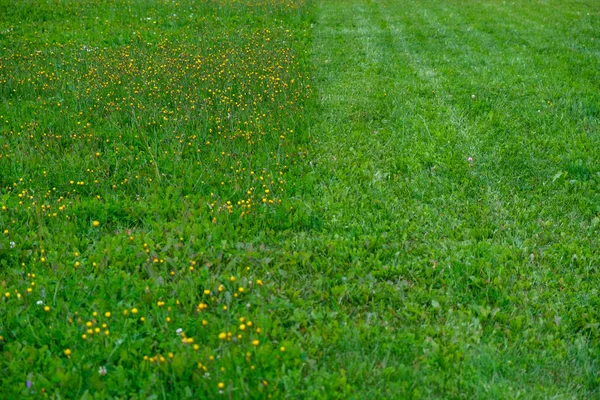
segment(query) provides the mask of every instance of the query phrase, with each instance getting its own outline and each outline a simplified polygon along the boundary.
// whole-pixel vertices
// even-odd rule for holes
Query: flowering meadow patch
[[[291,212],[295,183],[287,177],[305,155],[308,138],[302,113],[311,92],[306,46],[311,42],[305,30],[312,14],[304,1],[129,1],[23,1],[0,4],[0,227],[0,279],[3,294],[0,307],[0,369],[4,377],[0,397],[43,396],[146,396],[159,393],[201,397],[267,395],[277,392],[280,370],[296,364],[301,349],[286,340],[269,314],[269,305],[277,295],[267,273],[268,258],[260,248],[227,240],[242,240],[233,232],[278,227]]]

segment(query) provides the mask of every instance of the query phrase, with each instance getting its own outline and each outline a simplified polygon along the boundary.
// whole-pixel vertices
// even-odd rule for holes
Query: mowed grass
[[[600,130],[600,10],[593,1],[504,2],[443,0],[434,2],[336,0],[308,3],[298,0],[233,1],[64,1],[58,2],[0,2],[0,176],[1,198],[0,281],[3,287],[0,314],[2,397],[237,398],[592,398],[600,395]]]

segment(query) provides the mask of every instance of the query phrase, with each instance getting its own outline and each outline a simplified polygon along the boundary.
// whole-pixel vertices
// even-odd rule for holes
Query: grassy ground
[[[296,0],[170,2],[67,0],[60,2],[0,1],[0,156],[1,207],[0,278],[4,292],[0,309],[2,397],[177,397],[432,398],[588,398],[600,395],[600,251],[598,247],[600,228],[600,13],[593,1],[512,2],[443,0],[434,2],[331,0],[314,4]]]

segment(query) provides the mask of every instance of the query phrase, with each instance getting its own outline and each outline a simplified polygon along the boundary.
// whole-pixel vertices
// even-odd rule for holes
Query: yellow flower
[[[106,318],[110,318],[111,317],[111,313],[107,311],[106,313],[105,311],[105,316]]]
[[[50,311],[50,307],[49,306],[45,306],[44,309],[47,313],[48,312]]]
[[[218,388],[222,390],[222,388],[223,390],[225,386],[223,382],[219,382],[218,384]]]
[[[64,350],[64,354],[68,357],[70,357],[71,353],[71,350],[67,348],[67,349]]]
[[[254,346],[258,346],[260,342],[258,341],[260,340],[253,340],[252,343]]]
[[[98,227],[100,226],[100,222],[96,220],[95,219],[92,223],[93,227]]]
[[[221,332],[218,337],[220,338],[218,339],[225,340],[227,336],[224,332]]]

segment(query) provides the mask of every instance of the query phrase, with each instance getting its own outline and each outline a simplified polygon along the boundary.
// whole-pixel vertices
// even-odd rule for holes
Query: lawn
[[[535,1],[447,0],[420,2],[404,0],[0,0],[0,398],[526,398],[594,398],[600,396],[600,10],[594,0]]]

